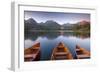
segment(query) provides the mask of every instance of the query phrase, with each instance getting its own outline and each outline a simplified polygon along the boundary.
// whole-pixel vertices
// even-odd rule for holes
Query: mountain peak
[[[51,20],[47,20],[45,23],[45,25],[52,26],[60,26],[60,24],[59,24],[55,21]]]
[[[88,21],[84,20],[77,23],[80,25],[89,25],[91,23]]]
[[[33,24],[37,24],[37,23],[33,18],[29,18],[27,21],[28,23]]]

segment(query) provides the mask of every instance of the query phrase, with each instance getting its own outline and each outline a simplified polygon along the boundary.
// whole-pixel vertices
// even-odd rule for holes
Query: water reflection
[[[76,32],[78,33],[74,32],[28,32],[28,34],[25,34],[25,48],[27,48],[31,46],[33,46],[31,45],[35,42],[40,42],[41,44],[41,58],[40,56],[41,60],[50,60],[51,54],[53,50],[54,46],[55,48],[59,42],[63,42],[65,45],[66,46],[68,47],[74,58],[76,58],[75,47],[78,43],[81,47],[82,47],[88,50],[89,52],[90,50],[90,34],[88,33]]]
[[[39,37],[47,37],[49,39],[54,39],[60,36],[61,35],[68,37],[72,37],[70,36],[76,37],[82,39],[89,38],[90,37],[90,33],[76,32],[64,32],[61,31],[57,32],[31,32],[25,33],[25,39],[28,39],[35,40]]]

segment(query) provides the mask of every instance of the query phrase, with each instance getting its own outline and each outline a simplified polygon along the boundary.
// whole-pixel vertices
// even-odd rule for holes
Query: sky
[[[42,22],[46,22],[47,20],[51,20],[55,21],[60,24],[63,25],[65,23],[76,23],[80,21],[87,20],[85,21],[90,21],[90,14],[80,13],[69,13],[65,12],[67,13],[61,12],[47,12],[33,11],[24,11],[24,19],[26,20],[30,18],[32,18],[38,22],[38,23]]]

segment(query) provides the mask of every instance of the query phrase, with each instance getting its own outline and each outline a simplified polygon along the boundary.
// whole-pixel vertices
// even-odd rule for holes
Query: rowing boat
[[[40,43],[37,43],[35,44],[31,47],[24,50],[24,61],[36,61],[40,60]]]
[[[76,45],[76,53],[77,59],[86,59],[90,58],[90,52],[84,48],[82,48],[78,45]]]
[[[65,47],[64,43],[60,42],[57,46],[57,47],[54,48],[51,56],[51,60],[60,60],[73,59],[72,55],[67,47]]]

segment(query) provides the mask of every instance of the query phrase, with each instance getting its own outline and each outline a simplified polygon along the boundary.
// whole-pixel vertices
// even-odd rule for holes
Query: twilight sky
[[[67,13],[59,12],[46,12],[32,11],[24,11],[24,19],[26,20],[30,18],[31,18],[35,19],[38,23],[42,22],[46,22],[48,20],[53,20],[62,25],[62,24],[67,23],[76,23],[80,21],[87,20],[85,21],[90,21],[90,14],[80,13],[69,13],[65,12]]]

